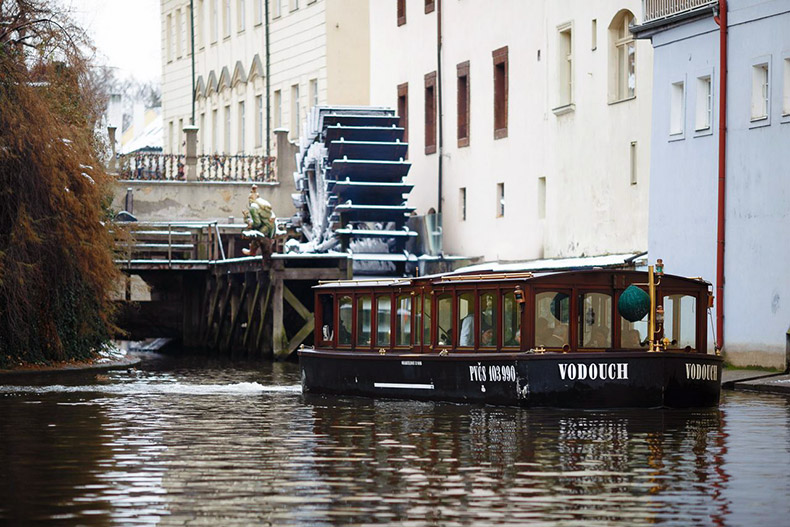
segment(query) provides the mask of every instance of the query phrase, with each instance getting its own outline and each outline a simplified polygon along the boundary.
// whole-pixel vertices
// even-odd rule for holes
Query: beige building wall
[[[299,138],[301,125],[309,108],[316,104],[367,104],[369,88],[368,3],[364,0],[268,0],[270,32],[270,150],[275,153],[274,128],[287,128],[291,141]],[[197,92],[195,123],[198,127],[198,153],[266,154],[266,99],[265,0],[194,0],[195,16],[195,61]],[[180,54],[167,53],[169,40],[189,41],[189,0],[162,0],[163,68],[162,94],[166,152],[176,151],[180,142],[179,123],[188,124],[191,117],[191,57],[186,49]],[[167,20],[181,20],[177,30]]]
[[[619,97],[612,87],[617,79],[614,59],[617,39],[610,41],[609,27],[623,8],[641,17],[641,3],[637,0],[597,0],[588,2],[500,0],[496,2],[442,2],[442,94],[443,154],[442,209],[445,252],[484,256],[486,260],[513,260],[640,251],[647,248],[647,205],[651,95],[652,50],[648,42],[634,42],[636,95]],[[397,104],[398,85],[408,83],[408,117],[409,159],[413,165],[408,179],[416,186],[409,199],[420,215],[438,206],[438,153],[425,153],[425,75],[437,69],[437,11],[426,12],[425,1],[406,0],[405,24],[398,25],[397,2],[371,2],[371,104],[393,106]],[[494,135],[494,51],[507,47],[507,131]],[[468,61],[469,123],[468,145],[458,139],[458,65]],[[562,47],[560,31],[571,29],[570,52]],[[567,80],[571,88],[570,101],[561,100],[560,90]],[[572,64],[570,76],[560,70],[562,63]]]

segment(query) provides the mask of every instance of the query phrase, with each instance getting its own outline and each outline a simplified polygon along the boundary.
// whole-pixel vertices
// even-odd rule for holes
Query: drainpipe
[[[265,11],[265,49],[266,73],[266,135],[266,162],[268,167],[269,160],[271,156],[271,133],[270,102],[270,26],[269,1],[264,1]],[[267,176],[269,175],[267,167]]]
[[[714,18],[720,29],[720,75],[719,88],[720,92],[719,103],[718,191],[717,251],[716,258],[717,263],[716,282],[717,295],[716,314],[717,346],[719,350],[723,349],[724,343],[724,285],[725,281],[724,266],[725,235],[726,155],[727,80],[727,0],[719,0],[719,14]]]
[[[438,205],[437,209],[439,222],[437,226],[441,227],[443,172],[443,140],[442,97],[442,21],[441,13],[442,11],[442,0],[436,0],[437,18],[437,65],[438,117]]]
[[[193,127],[195,124],[195,51],[194,39],[195,35],[194,26],[194,15],[193,0],[190,0],[190,28],[191,36],[190,40],[191,44],[191,65],[192,87],[192,110],[190,123]]]

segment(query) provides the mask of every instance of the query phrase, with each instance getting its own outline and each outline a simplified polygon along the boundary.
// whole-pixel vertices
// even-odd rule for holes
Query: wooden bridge
[[[185,347],[211,349],[227,354],[261,357],[287,358],[304,342],[311,342],[314,324],[312,286],[319,281],[350,278],[352,267],[347,254],[273,254],[268,260],[260,256],[243,256],[240,250],[248,245],[241,237],[243,225],[212,222],[129,222],[127,231],[118,235],[118,264],[127,277],[119,324],[132,340],[156,337],[172,337],[180,339]],[[132,289],[132,279],[137,275],[150,289],[150,297],[136,299]]]

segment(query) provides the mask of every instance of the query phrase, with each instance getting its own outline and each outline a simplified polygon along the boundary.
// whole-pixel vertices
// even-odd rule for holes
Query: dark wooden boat
[[[315,287],[316,313],[315,348],[299,350],[303,392],[564,408],[674,407],[715,407],[719,403],[723,359],[718,352],[708,353],[706,313],[712,301],[709,282],[664,274],[661,266],[655,272],[651,265],[648,272],[621,270],[596,270],[538,274],[492,272],[469,274],[446,274],[418,278],[328,282]]]

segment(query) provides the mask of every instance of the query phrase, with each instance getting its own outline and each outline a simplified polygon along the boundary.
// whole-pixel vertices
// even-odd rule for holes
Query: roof
[[[456,270],[450,274],[461,274],[487,272],[511,272],[528,271],[532,272],[545,271],[562,271],[601,268],[621,268],[625,267],[634,268],[638,259],[648,254],[644,252],[638,252],[596,256],[547,259],[503,263],[499,262],[490,262],[463,267]]]

